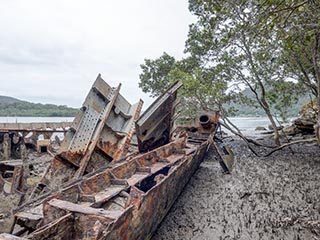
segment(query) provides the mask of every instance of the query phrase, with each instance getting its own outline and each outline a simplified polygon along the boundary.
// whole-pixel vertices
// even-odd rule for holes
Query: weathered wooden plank
[[[105,189],[102,191],[101,191],[94,195],[95,200],[96,204],[98,202],[105,202],[115,196],[127,187],[126,185],[110,185]]]
[[[25,226],[25,227],[35,229],[40,221],[42,220],[43,216],[42,209],[43,209],[42,205],[40,205],[36,207],[23,212],[19,212],[14,215],[16,217],[18,225]]]
[[[113,220],[118,218],[122,213],[122,211],[111,211],[105,210],[101,208],[95,208],[84,206],[70,202],[57,199],[53,199],[48,202],[49,205],[54,207],[72,212],[81,213],[83,214],[94,215],[102,216],[109,219]]]

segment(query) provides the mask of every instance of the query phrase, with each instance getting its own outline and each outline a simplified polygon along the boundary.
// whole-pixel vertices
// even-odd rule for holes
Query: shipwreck
[[[11,181],[7,181],[4,176],[0,174],[0,195],[2,203],[0,207],[0,239],[150,239],[152,235],[200,164],[210,144],[214,146],[213,141],[218,125],[218,112],[211,115],[203,115],[192,126],[176,127],[174,123],[176,107],[178,103],[177,92],[182,84],[178,81],[168,89],[145,111],[141,114],[143,101],[139,100],[136,104],[130,104],[120,93],[121,84],[115,88],[108,85],[99,75],[93,85],[75,119],[66,133],[58,153],[54,156],[40,181],[31,188],[26,189],[25,184],[24,165],[16,167]],[[218,160],[222,159],[220,150],[216,149]]]

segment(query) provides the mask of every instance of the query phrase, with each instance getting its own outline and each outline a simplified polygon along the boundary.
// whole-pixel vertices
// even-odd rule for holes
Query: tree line
[[[74,117],[76,114],[78,110],[73,108],[72,108],[62,105],[59,106],[51,104],[44,104],[36,103],[38,104],[22,101],[18,101],[20,102],[8,103],[0,103],[0,116],[17,116],[40,117]]]

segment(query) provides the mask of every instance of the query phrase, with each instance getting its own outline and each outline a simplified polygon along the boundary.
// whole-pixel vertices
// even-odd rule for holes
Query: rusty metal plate
[[[100,113],[89,107],[88,107],[85,112],[82,118],[79,126],[78,129],[73,137],[68,150],[72,152],[85,152],[89,144],[93,134],[95,130],[95,128],[100,118]]]
[[[176,100],[177,90],[182,86],[182,82],[176,82],[166,91],[158,98],[155,101],[141,116],[136,123],[136,133],[138,141],[139,151],[142,152],[146,152],[168,143],[170,139],[170,133],[173,122],[172,119],[174,115]]]

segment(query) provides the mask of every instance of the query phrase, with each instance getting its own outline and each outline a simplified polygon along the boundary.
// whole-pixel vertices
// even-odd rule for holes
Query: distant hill
[[[0,96],[0,103],[11,103],[22,102],[21,100],[11,97],[5,96]]]
[[[234,116],[243,117],[265,116],[265,112],[263,111],[261,107],[257,107],[243,104],[239,103],[232,103],[228,105],[227,104],[226,108],[232,107],[233,108],[237,110],[237,111],[234,115]],[[299,97],[299,98],[298,102],[289,108],[287,109],[289,118],[290,117],[296,117],[299,115],[299,111],[301,107],[305,104],[310,101],[310,96],[306,95],[303,96]],[[242,94],[250,98],[254,99],[254,96],[250,89],[243,89]]]
[[[4,96],[0,96],[0,116],[19,116],[42,117],[74,117],[78,110],[64,105],[45,104],[26,102],[28,101],[23,101],[12,97]]]

